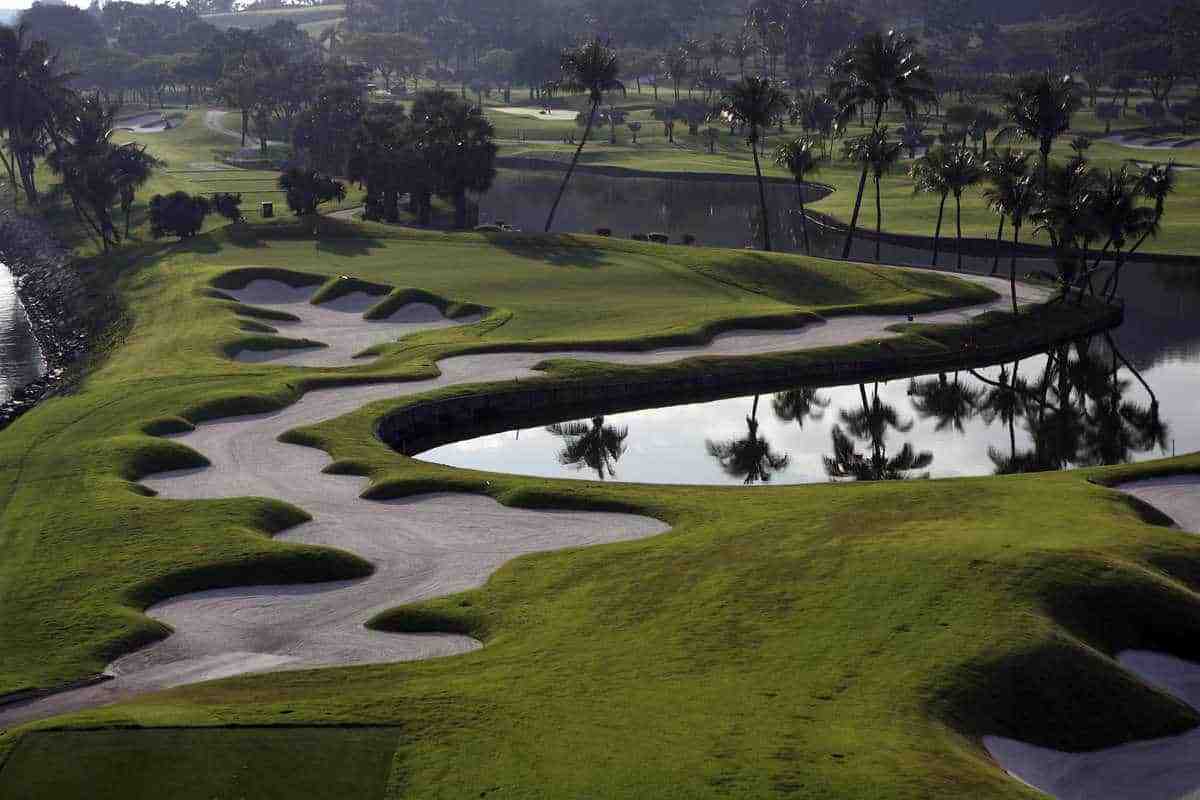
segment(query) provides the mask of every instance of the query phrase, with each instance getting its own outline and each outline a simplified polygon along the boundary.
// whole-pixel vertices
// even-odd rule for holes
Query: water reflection
[[[595,416],[590,424],[583,422],[572,422],[556,423],[545,427],[547,432],[564,440],[565,444],[557,455],[559,464],[580,470],[585,466],[595,471],[600,480],[616,476],[615,465],[625,451],[624,441],[628,436],[628,428],[605,425],[603,416]]]
[[[717,442],[707,439],[705,443],[707,454],[718,462],[725,474],[733,478],[740,478],[745,485],[769,482],[773,475],[786,469],[789,462],[788,456],[774,452],[766,439],[759,434],[759,424],[757,418],[759,395],[754,395],[751,414],[745,418],[747,432],[743,437]]]
[[[1122,355],[1103,335],[1034,357],[985,368],[854,386],[800,387],[768,397],[754,396],[601,416],[521,432],[480,437],[424,452],[422,459],[458,466],[554,477],[595,477],[635,482],[717,484],[799,483],[832,480],[885,480],[1040,471],[1132,461],[1168,454],[1173,441],[1183,450],[1200,449],[1200,426],[1195,416],[1181,415],[1170,425],[1145,379],[1125,365]]]
[[[8,401],[16,389],[41,376],[45,370],[45,361],[40,347],[32,331],[28,317],[17,295],[15,282],[7,266],[0,262],[0,403]]]
[[[833,455],[823,457],[825,472],[832,479],[849,479],[861,481],[902,480],[910,477],[912,472],[929,467],[933,461],[933,453],[926,451],[917,452],[909,442],[904,442],[893,455],[888,455],[888,433],[908,434],[914,428],[915,421],[903,421],[896,407],[881,400],[879,394],[879,384],[875,382],[872,397],[868,402],[865,384],[858,384],[862,403],[861,408],[841,411],[838,419],[848,427],[849,435],[836,423],[831,432]],[[851,437],[863,441],[870,449],[866,455],[857,451]],[[918,477],[928,477],[928,472]]]

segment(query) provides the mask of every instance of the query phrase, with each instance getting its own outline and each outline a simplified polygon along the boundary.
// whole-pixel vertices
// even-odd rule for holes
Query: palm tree
[[[940,244],[940,234],[942,227],[945,203],[949,195],[950,189],[946,174],[948,155],[944,147],[940,146],[929,150],[913,164],[910,170],[910,176],[914,182],[914,192],[936,193],[940,196],[939,207],[934,239],[931,264],[935,267],[938,263]]]
[[[1139,205],[1140,194],[1139,187],[1141,176],[1132,174],[1126,166],[1118,170],[1108,170],[1099,178],[1097,190],[1093,193],[1092,208],[1098,228],[1107,239],[1092,269],[1085,274],[1088,285],[1091,286],[1091,274],[1100,268],[1099,264],[1110,246],[1113,252],[1113,272],[1103,290],[1112,286],[1110,298],[1115,294],[1125,256],[1126,245],[1132,238],[1138,238],[1154,229],[1157,223],[1155,209]]]
[[[956,269],[963,270],[961,243],[962,238],[961,221],[961,196],[965,190],[980,183],[984,173],[974,152],[966,147],[959,146],[949,149],[945,175],[947,184],[955,199],[956,205]]]
[[[1092,238],[1096,229],[1092,206],[1094,198],[1095,176],[1083,161],[1073,160],[1065,164],[1050,164],[1036,205],[1031,214],[1039,232],[1046,232],[1049,236],[1060,278],[1064,287],[1072,286],[1081,269],[1080,264],[1083,242]]]
[[[885,35],[875,32],[867,35],[835,60],[833,70],[838,79],[831,88],[831,95],[837,98],[840,116],[844,117],[868,107],[874,110],[873,132],[878,130],[885,107],[896,105],[908,116],[915,116],[920,105],[935,98],[932,79],[925,67],[923,56],[916,51],[914,43],[906,36],[892,31]],[[854,211],[843,252],[843,259],[849,258],[870,163],[863,162]]]
[[[1060,78],[1047,73],[1027,75],[1019,79],[1014,87],[1002,94],[1002,105],[1012,124],[1008,129],[1039,142],[1041,181],[1044,188],[1048,180],[1049,158],[1054,140],[1070,130],[1072,114],[1082,105],[1069,74]]]
[[[846,153],[849,160],[862,162],[870,168],[875,189],[876,215],[875,259],[877,263],[881,261],[882,227],[881,180],[883,176],[891,171],[898,162],[902,154],[902,143],[888,140],[888,130],[886,126],[877,130],[845,142]]]
[[[545,428],[548,432],[565,440],[565,444],[556,457],[560,464],[581,469],[585,466],[596,471],[599,479],[603,480],[607,477],[616,477],[615,465],[624,453],[628,429],[604,424],[604,416],[592,417],[590,425],[584,422],[556,423]]]
[[[3,160],[14,190],[13,203],[17,204],[18,178],[29,205],[37,205],[39,198],[36,181],[36,171],[39,157],[45,155],[48,138],[54,138],[61,117],[67,117],[72,101],[72,93],[67,84],[72,76],[59,70],[57,57],[43,40],[28,41],[28,26],[20,24],[15,27],[0,26],[0,127],[6,135],[8,154]]]
[[[830,401],[821,397],[815,388],[805,387],[778,393],[772,398],[772,403],[775,414],[782,421],[786,422],[795,421],[801,428],[807,418],[817,422],[823,418],[825,409],[829,406]]]
[[[550,232],[556,211],[594,124],[597,112],[603,101],[605,92],[625,88],[618,79],[619,65],[615,51],[597,39],[576,48],[564,50],[561,55],[561,68],[564,77],[558,86],[564,90],[588,92],[590,108],[586,127],[550,210],[544,230]]]
[[[128,239],[129,235],[131,210],[135,199],[136,191],[147,183],[156,167],[161,166],[161,162],[147,153],[145,146],[139,147],[134,142],[114,149],[111,156],[115,182],[119,191],[121,208],[124,216],[124,238]]]
[[[1024,175],[1015,179],[998,181],[992,188],[984,191],[985,198],[993,209],[1002,214],[1007,214],[1012,223],[1013,233],[1012,241],[1013,245],[1009,266],[1010,290],[1014,316],[1018,313],[1015,278],[1020,232],[1025,220],[1032,210],[1037,199],[1037,194],[1033,175]]]
[[[756,418],[759,396],[755,394],[751,414],[746,419],[747,435],[741,438],[722,442],[706,441],[706,448],[710,456],[717,460],[724,472],[732,477],[743,478],[743,482],[747,485],[757,482],[765,483],[770,481],[774,473],[785,470],[789,463],[788,455],[775,453],[765,439],[758,434],[759,423]]]
[[[807,177],[819,170],[819,143],[814,136],[800,136],[789,142],[779,145],[775,152],[775,163],[789,171],[796,182],[803,240],[805,253],[811,255],[811,251],[806,216],[804,193],[804,184]]]
[[[771,251],[769,215],[759,157],[759,144],[763,132],[786,113],[790,103],[788,95],[767,78],[752,76],[736,82],[722,102],[722,111],[731,123],[746,128],[747,139],[752,151],[758,188],[763,229],[764,251]]]
[[[1000,218],[996,238],[996,245],[992,268],[989,274],[994,275],[998,270],[1003,240],[1004,225],[1009,213],[1009,203],[1014,185],[1028,174],[1028,153],[1007,148],[997,153],[983,164],[984,174],[993,186],[984,192],[984,198]]]

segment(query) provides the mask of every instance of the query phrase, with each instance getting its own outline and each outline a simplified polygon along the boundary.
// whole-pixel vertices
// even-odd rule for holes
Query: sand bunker
[[[1087,753],[1064,753],[1002,737],[984,736],[984,745],[996,761],[1013,776],[1061,800],[1157,800],[1186,797],[1200,790],[1200,727],[1181,735],[1152,740],[1138,741]],[[1131,650],[1117,654],[1118,663],[1148,684],[1160,688],[1200,711],[1200,665],[1159,653]],[[1183,475],[1132,482],[1116,487],[1162,510],[1184,530],[1200,534],[1200,475]]]
[[[575,110],[565,109],[567,110],[557,109],[546,112],[543,108],[533,107],[489,107],[487,111],[535,119],[557,121],[574,121],[579,113]]]
[[[1131,148],[1154,150],[1174,150],[1192,148],[1200,146],[1200,139],[1195,138],[1176,140],[1130,134],[1112,134],[1100,139],[1100,141]]]
[[[274,280],[255,280],[240,290],[227,290],[223,292],[243,303],[286,312],[300,318],[300,322],[270,321],[281,336],[323,342],[327,347],[259,350],[242,349],[235,356],[236,360],[247,362],[271,362],[301,366],[342,366],[354,363],[355,356],[374,345],[394,341],[419,331],[477,322],[481,317],[477,315],[455,319],[445,318],[438,308],[426,303],[407,304],[385,319],[367,320],[361,315],[381,301],[383,297],[355,291],[316,306],[309,302],[315,288],[311,286],[296,288]]]
[[[531,367],[548,358],[578,358],[630,364],[666,363],[694,355],[741,355],[792,350],[894,336],[885,328],[904,319],[901,315],[844,316],[793,330],[725,333],[706,345],[639,352],[488,353],[440,360],[441,376],[430,380],[310,391],[294,404],[276,412],[215,420],[174,438],[206,456],[211,467],[151,475],[142,482],[165,498],[271,497],[291,502],[312,515],[313,520],[279,534],[284,541],[339,547],[369,559],[377,569],[368,579],[317,584],[238,587],[187,594],[154,605],[146,613],[172,626],[173,636],[112,662],[107,683],[0,709],[0,726],[126,699],[156,689],[250,672],[406,660],[461,653],[479,646],[469,637],[450,634],[397,635],[368,631],[363,623],[380,610],[481,585],[497,567],[520,554],[645,537],[668,529],[658,520],[627,514],[511,509],[481,495],[435,494],[384,502],[361,500],[364,478],[322,474],[330,458],[322,451],[277,441],[288,430],[341,416],[375,400],[407,396],[454,384],[519,379],[535,375]],[[420,303],[379,324],[360,317],[379,298],[350,295],[316,307],[308,301],[316,287],[293,288],[275,281],[254,281],[241,290],[225,292],[243,302],[283,310],[301,319],[279,327],[289,335],[329,343],[320,351],[289,352],[280,359],[292,364],[311,357],[346,364],[361,347],[407,332],[466,322],[442,319]],[[921,316],[923,322],[958,322],[994,308],[1007,308],[1010,301],[1004,296],[988,304]],[[1045,301],[1051,290],[1021,285],[1022,301]],[[961,276],[1005,293],[1005,279]]]

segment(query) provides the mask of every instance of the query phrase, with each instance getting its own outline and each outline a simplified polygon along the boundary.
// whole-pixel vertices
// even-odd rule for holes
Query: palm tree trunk
[[[1012,301],[1013,314],[1017,316],[1018,312],[1016,294],[1016,282],[1015,278],[1017,258],[1017,247],[1019,240],[1020,225],[1014,221],[1013,245],[1014,247],[1010,262],[1010,285]]]
[[[850,225],[844,246],[842,256],[843,260],[849,260],[853,241],[858,221],[869,165],[864,163],[861,174],[857,192],[855,204]]]
[[[940,232],[942,228],[944,208],[947,197],[947,193],[942,193],[939,205],[939,211],[935,231],[932,261],[932,266],[937,266],[938,262],[940,242]]]
[[[550,232],[557,209],[586,142],[593,126],[599,103],[592,102],[587,124],[578,146],[574,153],[567,172],[560,187],[550,210],[544,229],[546,233]]]
[[[961,194],[955,193],[956,205],[956,270],[962,271],[962,262],[961,241],[962,237],[961,228]]]
[[[802,239],[806,255],[811,255],[811,250],[808,230],[807,226],[806,211],[805,207],[803,185],[801,181],[797,181],[798,199],[801,217]]]
[[[1111,291],[1108,292],[1107,299],[1111,302],[1115,297],[1120,279],[1122,267],[1124,262],[1123,254],[1118,248],[1115,253],[1115,261],[1114,270],[1111,279]],[[1109,288],[1106,281],[1105,289]]]
[[[751,128],[751,143],[760,203],[760,208],[763,230],[764,250],[768,252],[772,251],[770,236],[770,226],[769,213],[766,200],[764,184],[761,172],[757,143],[757,128]]]
[[[882,217],[880,187],[880,179],[878,175],[874,178],[877,217],[875,247],[875,260],[877,264],[881,261],[881,229]]]
[[[247,109],[243,107],[241,110],[241,147],[245,148],[248,129]]]
[[[1002,212],[1000,219],[996,240],[996,245],[993,264],[989,275],[994,275],[998,270],[1000,256],[1002,247],[1004,226],[1006,217]]]

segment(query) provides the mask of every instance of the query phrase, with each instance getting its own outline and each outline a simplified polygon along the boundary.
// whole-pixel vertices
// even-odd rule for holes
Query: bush
[[[605,227],[599,227],[595,229],[596,235],[603,236],[611,236],[612,232],[611,228]]]
[[[221,216],[233,222],[240,222],[243,218],[240,208],[242,201],[242,197],[240,193],[228,193],[218,192],[213,194],[212,201],[212,209]]]
[[[210,211],[209,201],[202,195],[191,196],[184,192],[179,191],[168,195],[155,195],[150,202],[150,221],[153,235],[156,239],[166,235],[175,235],[182,239],[193,237],[201,230],[205,218]]]
[[[688,233],[683,235],[681,240],[684,245],[694,245],[697,241],[697,237],[692,234]]]
[[[318,205],[335,200],[340,201],[346,197],[345,187],[342,183],[318,171],[293,167],[279,177],[279,187],[286,192],[286,199],[289,207],[297,216],[316,215]]]

